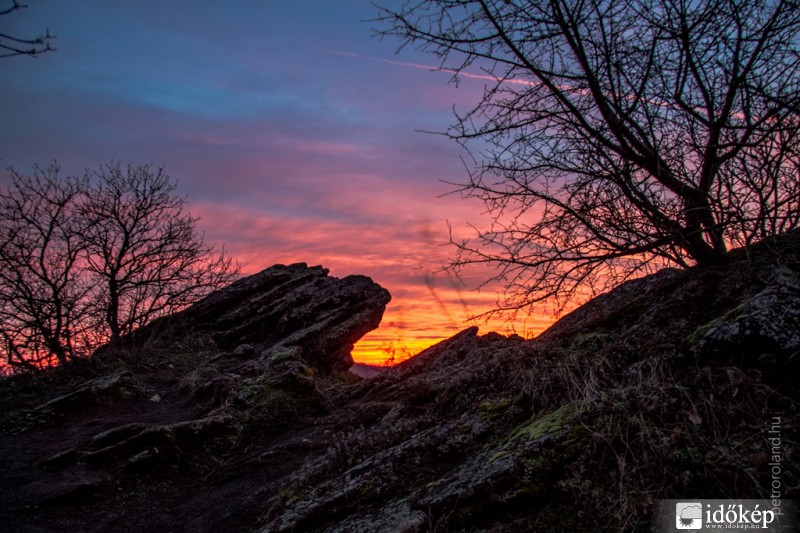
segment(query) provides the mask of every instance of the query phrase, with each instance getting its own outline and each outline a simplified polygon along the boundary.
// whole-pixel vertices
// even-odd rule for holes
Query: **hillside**
[[[91,361],[36,377],[18,376],[1,382],[0,522],[8,531],[341,531],[648,531],[660,498],[773,498],[773,430],[780,434],[780,499],[796,498],[800,487],[797,383],[800,355],[800,233],[792,233],[737,253],[730,265],[685,271],[669,270],[625,284],[570,313],[535,340],[528,341],[471,328],[368,380],[349,373],[351,344],[378,324],[390,295],[366,277],[332,278],[321,267],[277,266],[239,282],[179,314],[144,328],[117,350],[105,349]]]

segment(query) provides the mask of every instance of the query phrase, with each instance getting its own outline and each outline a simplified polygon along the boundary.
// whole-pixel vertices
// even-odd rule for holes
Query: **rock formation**
[[[362,380],[342,369],[348,366],[347,348],[378,320],[389,295],[364,278],[333,279],[305,266],[276,267],[139,332],[119,357],[103,356],[82,368],[36,378],[12,379],[0,384],[0,399],[7,408],[3,419],[0,523],[15,530],[257,531],[261,532],[584,531],[625,530],[648,531],[660,498],[770,498],[773,494],[773,447],[767,432],[780,428],[780,499],[795,498],[800,487],[797,382],[800,321],[800,233],[791,233],[737,254],[729,265],[684,271],[670,270],[624,284],[569,314],[537,339],[527,340],[469,329],[372,378]]]
[[[365,276],[350,276],[340,279],[328,276],[328,271],[320,266],[308,268],[306,264],[295,264],[290,266],[276,265],[252,276],[238,280],[228,287],[214,293],[180,313],[160,319],[139,330],[124,343],[126,349],[137,347],[158,348],[187,346],[208,348],[201,343],[210,341],[213,348],[223,350],[251,350],[257,353],[293,350],[310,365],[321,370],[348,369],[353,363],[350,353],[355,342],[368,332],[378,327],[390,295],[387,291]],[[270,353],[261,353],[262,357],[270,358]]]
[[[22,529],[88,531],[110,527],[109,516],[124,513],[124,530],[144,530],[165,517],[152,516],[155,493],[136,494],[146,476],[155,476],[173,488],[212,471],[214,459],[272,439],[310,414],[327,411],[329,398],[319,389],[357,378],[345,371],[353,364],[350,352],[358,338],[378,326],[390,297],[387,291],[364,276],[329,277],[326,269],[299,264],[274,266],[212,294],[180,313],[154,321],[123,340],[119,346],[102,348],[92,360],[42,376],[18,376],[1,383],[6,416],[0,418],[4,432],[0,440],[0,467],[6,473],[0,485],[4,500],[0,523]],[[87,523],[69,509],[84,506],[93,501],[108,512],[91,512],[96,521]],[[279,466],[297,463],[288,450]],[[43,505],[49,512],[32,511]],[[122,485],[124,494],[114,492]]]

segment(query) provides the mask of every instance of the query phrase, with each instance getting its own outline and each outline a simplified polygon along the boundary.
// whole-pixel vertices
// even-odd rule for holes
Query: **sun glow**
[[[493,331],[505,335],[517,334],[526,338],[534,337],[546,329],[554,321],[554,317],[542,315],[521,316],[514,320],[499,316],[484,320],[451,320],[456,313],[443,312],[454,307],[453,302],[431,298],[417,298],[403,302],[406,312],[393,309],[391,302],[380,327],[367,334],[355,344],[352,354],[354,362],[377,366],[393,366],[417,355],[424,350],[442,341],[471,326],[479,326],[481,334]],[[405,320],[398,320],[399,315]]]
[[[413,339],[397,340],[402,332],[392,330],[387,327],[388,331],[377,330],[368,334],[356,343],[352,355],[355,362],[376,366],[392,366],[408,359],[446,338]]]

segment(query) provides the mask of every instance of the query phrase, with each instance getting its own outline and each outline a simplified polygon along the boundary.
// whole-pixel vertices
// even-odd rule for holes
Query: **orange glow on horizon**
[[[353,360],[357,363],[379,366],[391,366],[400,363],[417,355],[424,350],[472,326],[478,326],[482,335],[493,331],[505,335],[517,334],[526,338],[532,338],[539,334],[553,323],[554,318],[547,316],[529,316],[512,321],[499,317],[488,320],[465,320],[461,323],[443,322],[441,314],[434,312],[444,303],[423,298],[402,302],[408,309],[405,314],[406,322],[395,321],[396,314],[390,302],[381,325],[357,342],[352,352]],[[426,322],[431,327],[425,328]]]
[[[385,337],[389,332],[381,332],[377,330],[368,334],[357,342],[352,352],[353,360],[357,363],[379,366],[393,366],[414,356],[444,339],[409,339],[402,343],[397,343]]]

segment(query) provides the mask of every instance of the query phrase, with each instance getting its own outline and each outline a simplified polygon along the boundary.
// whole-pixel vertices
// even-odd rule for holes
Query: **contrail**
[[[476,74],[438,66],[391,60],[383,58],[336,50],[328,50],[328,52],[333,54],[361,59],[410,68],[429,71],[430,72],[440,72],[457,75],[466,78],[529,86],[538,85],[538,83],[526,80],[510,79],[503,79],[487,74]]]

